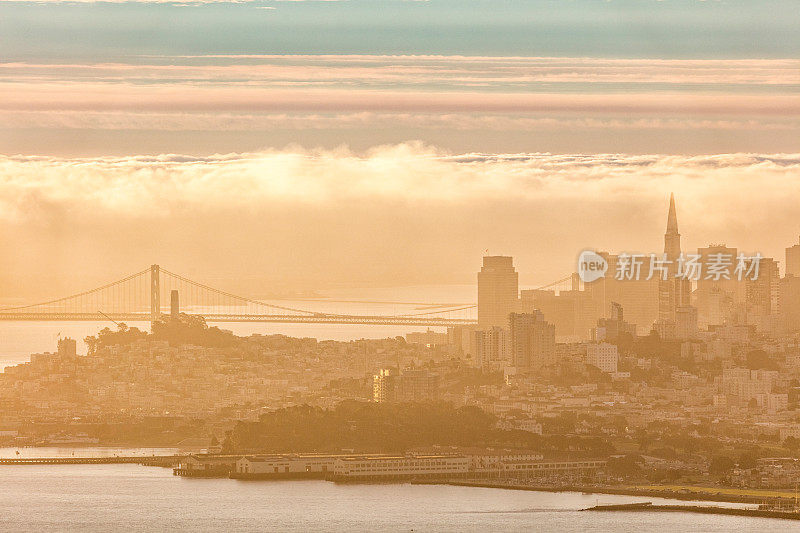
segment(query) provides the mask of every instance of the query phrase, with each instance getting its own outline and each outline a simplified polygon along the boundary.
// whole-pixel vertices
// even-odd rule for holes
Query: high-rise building
[[[679,276],[679,261],[681,254],[681,237],[678,229],[677,214],[674,196],[671,194],[664,238],[664,257],[652,257],[649,253],[633,257],[600,252],[596,252],[606,260],[608,267],[606,275],[594,281],[585,283],[583,299],[586,303],[578,306],[578,316],[590,318],[587,323],[590,327],[596,319],[609,317],[612,303],[616,302],[624,307],[631,323],[637,325],[639,334],[646,334],[656,321],[670,323],[670,329],[675,322],[677,308],[691,305],[691,280],[684,276]],[[580,312],[584,308],[589,308],[589,313]]]
[[[759,260],[758,274],[756,278],[744,277],[745,290],[746,308],[749,315],[762,316],[775,315],[778,311],[778,304],[779,282],[780,280],[778,262],[771,258],[764,257]]]
[[[675,313],[676,318],[675,321],[675,334],[678,339],[691,339],[697,336],[698,330],[698,315],[697,308],[693,306],[680,306]]]
[[[598,319],[596,327],[592,328],[591,335],[591,340],[598,342],[605,340],[615,340],[624,335],[636,336],[637,330],[636,325],[625,322],[624,311],[622,306],[616,302],[611,302],[611,312],[609,318],[602,318]]]
[[[379,403],[395,401],[398,395],[399,383],[397,371],[392,368],[379,369],[378,373],[373,376],[373,400]]]
[[[723,244],[713,244],[703,248],[698,248],[699,262],[702,266],[701,274],[697,282],[695,305],[698,309],[698,320],[702,327],[716,326],[732,322],[736,314],[737,309],[745,302],[745,283],[739,280],[733,275],[738,255],[738,249],[728,247]],[[725,263],[729,273],[718,277],[710,272],[710,265]]]
[[[618,347],[613,344],[602,342],[604,343],[590,344],[587,347],[587,353],[586,360],[587,364],[593,365],[605,373],[616,373],[618,369]]]
[[[779,281],[779,310],[786,329],[791,332],[796,332],[800,331],[800,276],[794,275],[788,275]]]
[[[520,291],[520,311],[524,313],[530,313],[537,310],[542,312],[546,321],[554,325],[556,329],[556,337],[558,342],[577,342],[588,339],[592,327],[596,319],[592,312],[592,303],[585,291],[580,290],[580,282],[578,276],[574,273],[570,290],[551,290],[533,289]]]
[[[546,321],[539,311],[531,313],[511,313],[509,319],[511,339],[511,354],[513,365],[520,373],[536,369],[554,362],[555,356],[555,327]]]
[[[666,276],[662,276],[659,282],[659,321],[676,322],[676,310],[681,307],[690,305],[691,291],[691,283],[689,279],[678,276],[678,261],[681,254],[680,234],[678,230],[677,216],[674,195],[671,194],[666,228],[664,239],[664,252],[666,263]]]
[[[484,330],[476,330],[472,333],[476,336],[474,340],[475,346],[475,358],[478,366],[485,371],[493,371],[502,369],[510,364],[510,332],[506,329],[495,326]]]
[[[519,281],[518,274],[514,268],[512,257],[504,256],[484,256],[482,269],[478,274],[478,329],[486,329],[494,326],[501,327],[507,327],[510,313],[515,312],[519,309]]]
[[[800,277],[800,237],[798,240],[798,244],[786,248],[786,276],[791,275]]]
[[[659,318],[659,279],[656,275],[647,280],[651,262],[649,256],[641,257],[639,266],[640,275],[631,279],[617,279],[616,273],[619,267],[620,256],[602,252],[597,252],[608,262],[608,270],[605,276],[597,280],[584,284],[587,299],[591,308],[592,315],[590,324],[600,318],[606,318],[611,316],[613,304],[616,303],[624,307],[627,320],[638,327],[638,334],[648,334],[651,325]]]

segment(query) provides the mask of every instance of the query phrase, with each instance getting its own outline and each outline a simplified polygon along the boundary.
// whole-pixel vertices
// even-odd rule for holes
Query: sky
[[[796,0],[491,0],[393,0],[185,2],[0,1],[0,247],[0,302],[81,289],[154,264],[230,287],[265,294],[275,289],[312,290],[343,286],[472,282],[483,251],[515,255],[523,282],[544,284],[567,274],[582,248],[659,252],[669,194],[675,191],[684,243],[696,247],[719,241],[783,259],[783,248],[797,243],[800,170],[800,16]]]

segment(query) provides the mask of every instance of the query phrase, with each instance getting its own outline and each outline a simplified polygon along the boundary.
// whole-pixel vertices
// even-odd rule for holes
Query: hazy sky
[[[798,241],[800,193],[800,10],[796,1],[707,0],[391,1],[123,2],[0,2],[0,246],[0,299],[80,288],[158,262],[171,269],[231,287],[316,289],[340,285],[470,282],[484,250],[515,255],[524,281],[545,282],[568,273],[578,252],[585,247],[651,252],[660,248],[669,191],[675,190],[684,242],[693,247],[719,241],[781,257],[783,248]]]

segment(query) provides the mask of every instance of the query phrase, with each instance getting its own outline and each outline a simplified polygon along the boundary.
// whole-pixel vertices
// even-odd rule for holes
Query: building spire
[[[678,227],[674,195],[675,194],[671,193],[667,225],[666,230],[666,234],[678,234]]]

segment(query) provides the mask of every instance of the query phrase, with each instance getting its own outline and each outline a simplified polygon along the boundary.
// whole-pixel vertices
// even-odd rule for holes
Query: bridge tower
[[[155,264],[151,266],[150,274],[151,284],[151,330],[155,323],[160,317],[160,269],[159,265]]]
[[[171,290],[170,314],[171,320],[175,321],[179,319],[180,312],[179,307],[179,294],[178,290]]]

